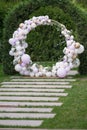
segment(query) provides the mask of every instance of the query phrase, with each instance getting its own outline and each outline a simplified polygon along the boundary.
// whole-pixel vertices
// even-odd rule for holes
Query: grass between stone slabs
[[[60,97],[59,102],[63,102],[63,105],[59,107],[52,107],[54,108],[52,112],[57,114],[56,115],[53,119],[45,119],[43,123],[39,128],[57,129],[59,128],[66,129],[87,129],[87,76],[82,76],[78,75],[73,77],[78,80],[69,84],[72,84],[73,86],[73,87],[69,89],[65,89],[65,92],[68,92],[68,96],[64,97]],[[2,66],[0,66],[0,81],[1,83],[4,79],[4,81],[10,78],[8,77],[10,76],[8,76],[4,74],[3,75],[2,69],[1,71]],[[9,128],[11,127],[14,128],[11,126],[0,126],[0,128]],[[32,128],[30,127],[19,127],[21,128]],[[14,127],[15,128],[17,127],[19,128],[18,126]],[[6,119],[8,118],[3,118]]]
[[[75,79],[77,79],[77,81],[72,83],[73,87],[70,89],[66,90],[64,90],[68,92],[68,96],[66,97],[62,97],[60,98],[60,102],[63,102],[63,105],[60,107],[54,107],[53,112],[57,113],[56,114],[56,116],[52,119],[46,119],[43,123],[41,127],[42,128],[52,128],[50,129],[64,128],[71,129],[69,128],[78,129],[87,129],[87,78],[84,76],[79,76]]]

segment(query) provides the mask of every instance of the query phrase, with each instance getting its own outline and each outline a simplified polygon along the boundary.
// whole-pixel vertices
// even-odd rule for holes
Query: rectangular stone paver
[[[2,85],[1,87],[8,88],[21,88],[19,87],[24,88],[72,88],[72,86],[70,85],[19,85],[11,84],[13,85],[4,84],[6,85]]]
[[[67,75],[71,75],[71,76],[79,74],[80,73],[76,70],[73,70],[69,71]]]
[[[35,91],[38,92],[64,92],[64,89],[53,89],[47,88],[49,89],[45,88],[40,88],[42,89],[38,88],[1,88],[0,86],[0,93],[2,91],[6,92],[7,91],[18,91],[22,92],[20,91],[25,92],[31,91],[30,92],[34,91],[35,93]]]
[[[9,95],[14,96],[12,95],[23,96],[67,96],[69,94],[67,93],[53,93],[49,92],[51,93],[47,92],[0,92],[1,97],[2,95],[6,96],[4,95]]]
[[[49,114],[51,113],[4,113],[6,112],[2,113],[4,112],[0,113],[0,118],[38,118],[36,119],[41,118],[52,118],[56,115],[53,113]]]
[[[7,101],[3,102],[4,101],[1,102],[0,100],[0,106],[5,106],[3,107],[8,106],[33,106],[31,107],[36,106],[60,106],[64,103],[58,102],[5,102]]]
[[[70,82],[76,81],[76,79],[36,79],[24,78],[20,78],[18,79],[13,79],[10,81],[14,81],[18,82],[23,81],[21,82],[30,81],[34,82],[32,81],[36,82],[40,82],[38,81],[43,82],[41,81],[45,82],[49,82],[47,81],[54,82],[62,82],[60,81],[65,82],[67,81]]]
[[[12,96],[0,96],[0,100],[4,100],[2,101],[6,100],[13,101],[11,100],[16,101],[56,101],[60,98],[56,97],[26,97],[14,96],[10,97]]]
[[[43,108],[39,108],[41,107],[37,108],[28,108],[24,107],[26,108],[16,107],[18,108],[14,107],[0,107],[0,112],[4,112],[2,111],[7,112],[50,112],[54,109],[52,108],[45,108],[47,107]]]
[[[66,85],[70,83],[68,82],[3,82],[0,84],[7,85],[5,84],[14,85],[12,84],[19,85],[57,85],[61,84],[62,86],[62,84]]]
[[[7,126],[26,126],[37,127],[41,125],[43,121],[44,120],[0,120],[0,125]]]

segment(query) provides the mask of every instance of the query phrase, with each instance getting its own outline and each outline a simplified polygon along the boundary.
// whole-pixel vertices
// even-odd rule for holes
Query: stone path
[[[54,79],[36,78],[32,78],[20,76],[12,76],[11,79],[11,81],[7,82],[3,82],[1,83],[0,92],[0,126],[9,127],[7,126],[22,127],[26,126],[29,127],[38,127],[42,124],[45,119],[54,118],[54,116],[57,114],[52,112],[54,106],[61,107],[63,103],[59,101],[59,97],[60,99],[62,95],[63,96],[65,97],[69,94],[66,92],[65,93],[65,89],[69,89],[73,86],[69,83],[76,81],[76,80],[71,77],[69,77],[65,79]]]

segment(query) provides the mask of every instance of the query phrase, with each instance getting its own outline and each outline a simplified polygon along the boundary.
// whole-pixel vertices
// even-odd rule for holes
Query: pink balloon
[[[22,68],[23,67],[27,65],[25,63],[21,63]]]
[[[70,71],[70,67],[69,66],[65,68],[66,72],[69,72]]]
[[[57,71],[57,76],[61,78],[64,78],[66,75],[67,74],[65,69],[63,68],[59,68]]]
[[[72,45],[68,47],[68,49],[72,50],[76,50],[75,49],[74,45]]]
[[[23,54],[21,58],[22,62],[26,64],[29,64],[30,60],[30,56],[27,54]]]

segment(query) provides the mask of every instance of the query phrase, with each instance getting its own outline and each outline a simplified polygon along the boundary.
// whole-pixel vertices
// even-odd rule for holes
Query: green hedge
[[[87,26],[87,19],[86,15],[82,12],[76,7],[68,0],[64,0],[60,1],[56,0],[47,0],[49,1],[43,0],[39,0],[41,1],[35,0],[31,0],[33,1],[29,1],[22,3],[21,3],[17,6],[10,12],[9,13],[6,18],[4,24],[4,31],[3,48],[3,60],[4,72],[8,74],[11,74],[15,72],[13,68],[14,68],[12,64],[13,58],[9,56],[9,54],[8,53],[11,47],[10,46],[8,43],[8,39],[11,37],[12,37],[13,32],[16,30],[19,24],[20,23],[29,18],[33,15],[35,15],[39,13],[39,11],[41,15],[47,12],[42,10],[45,8],[45,10],[47,10],[46,6],[53,6],[48,8],[51,8],[51,12],[52,11],[54,11],[54,15],[53,16],[49,10],[49,17],[50,15],[53,19],[60,20],[60,22],[64,23],[68,28],[68,23],[69,25],[70,25],[69,28],[72,27],[71,24],[75,28],[73,28],[75,35],[78,31],[78,35],[80,43],[84,44],[85,46],[85,51],[80,57],[81,62],[80,69],[80,73],[85,74],[87,74],[87,52],[86,54],[87,46],[87,40],[86,42],[87,36],[87,30],[86,32]],[[41,31],[43,27],[39,27],[41,28],[37,28],[36,33],[40,30]],[[56,33],[55,32],[54,34],[55,30],[53,30],[53,36],[52,34],[53,38]],[[33,34],[28,35],[30,36],[31,35],[31,41],[32,39],[32,35],[36,34],[32,32]],[[48,30],[52,30],[52,27],[51,29],[46,27]],[[35,45],[37,44],[35,43],[36,44],[33,43],[35,40],[31,42]],[[62,11],[62,15],[59,16],[58,14],[61,14]],[[69,24],[69,22],[67,21],[68,19],[71,23]],[[57,12],[59,8],[60,12]],[[58,40],[55,38],[57,37],[56,35],[54,39]],[[48,34],[48,39],[50,39],[49,36]],[[44,37],[41,39],[45,39]],[[54,10],[52,10],[53,7]],[[56,9],[56,10],[54,9],[55,7]],[[41,9],[42,13],[40,11]],[[49,43],[48,41],[47,45]],[[72,21],[73,19],[73,23]],[[43,41],[42,42],[43,44]],[[46,41],[45,42],[46,44]]]
[[[15,0],[15,3],[11,1],[6,2],[5,0],[4,1],[2,0],[0,2],[0,64],[2,61],[2,50],[3,38],[2,39],[3,35],[3,27],[4,19],[7,13],[14,5],[15,4],[17,4]],[[20,0],[20,1],[21,1],[22,0]]]
[[[33,61],[56,61],[60,60],[60,59],[63,55],[62,49],[63,51],[63,49],[66,45],[64,41],[65,41],[64,37],[61,34],[60,29],[58,32],[57,29],[55,26],[51,27],[53,26],[49,26],[43,27],[45,26],[41,26],[39,27],[38,27],[33,31],[31,33],[30,32],[28,37],[27,40],[29,43],[29,48],[27,50],[28,54],[30,54]],[[54,8],[51,6],[45,6],[47,7],[42,7],[36,11],[31,14],[30,17],[42,15],[47,15],[52,19],[54,19],[60,22],[61,22],[67,26],[67,28],[75,30],[75,26],[74,21],[73,23],[69,15],[64,13],[63,12],[62,10],[57,7],[54,7]]]
[[[76,0],[77,2],[85,6],[87,6],[87,0]]]
[[[1,63],[1,58],[2,52],[1,54],[2,50],[2,42],[3,30],[3,21],[5,16],[6,10],[5,10],[2,8],[0,8],[0,61]]]

